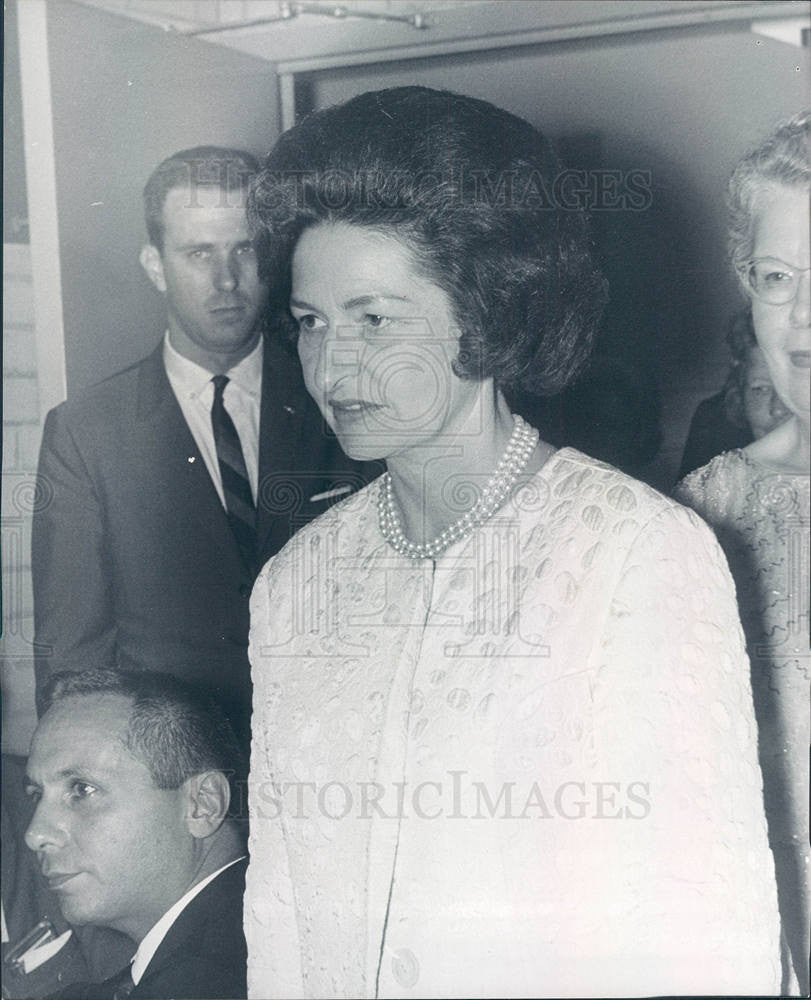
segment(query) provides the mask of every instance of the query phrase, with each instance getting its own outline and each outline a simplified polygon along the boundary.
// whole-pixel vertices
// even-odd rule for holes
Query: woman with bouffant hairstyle
[[[748,674],[730,580],[716,542],[697,517],[641,484],[569,447],[557,451],[507,406],[506,389],[553,394],[573,379],[587,358],[605,296],[582,212],[557,197],[561,168],[549,143],[528,123],[479,99],[408,86],[370,93],[311,116],[282,137],[258,177],[249,206],[278,329],[294,338],[307,386],[349,456],[386,460],[386,474],[303,530],[263,570],[252,593],[250,651],[254,683],[250,868],[246,896],[250,996],[556,996],[774,992],[778,981],[777,908],[758,775]]]
[[[555,203],[560,165],[549,142],[528,123],[475,99],[455,100],[452,114],[421,123],[417,117],[405,130],[402,111],[413,108],[419,116],[426,91],[406,88],[388,92],[385,101],[401,110],[387,130],[376,125],[386,115],[379,92],[365,94],[327,116],[314,116],[281,137],[265,170],[258,176],[250,209],[257,224],[261,265],[272,290],[271,299],[281,326],[298,333],[288,311],[291,249],[304,229],[326,220],[377,230],[395,230],[425,274],[449,296],[461,333],[455,372],[465,379],[493,378],[499,385],[551,396],[573,381],[587,359],[606,296],[605,283],[593,260],[583,213]]]

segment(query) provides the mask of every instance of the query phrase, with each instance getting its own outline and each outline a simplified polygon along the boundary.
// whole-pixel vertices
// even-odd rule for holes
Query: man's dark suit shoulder
[[[131,996],[135,1000],[236,1000],[247,996],[247,948],[243,931],[242,912],[247,859],[243,859],[221,873],[187,905],[164,938]]]
[[[99,380],[59,404],[51,412],[65,418],[75,427],[97,427],[103,432],[111,430],[109,420],[116,426],[129,423],[138,402],[143,402],[142,393],[149,395],[155,392],[168,393],[170,388],[163,361],[163,339],[147,356]],[[273,393],[282,405],[290,403],[300,407],[304,401],[309,407],[310,401],[302,382],[298,362],[287,347],[270,338],[265,338],[263,371],[272,373]]]
[[[81,392],[71,396],[50,411],[46,419],[47,430],[52,431],[54,425],[70,428],[71,433],[77,433],[83,438],[99,435],[109,437],[120,432],[120,426],[127,426],[132,420],[141,370],[150,359],[146,358],[97,382]]]

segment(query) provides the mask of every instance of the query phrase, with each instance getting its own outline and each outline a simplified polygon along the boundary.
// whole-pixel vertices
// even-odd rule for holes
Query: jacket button
[[[245,598],[249,597],[251,593],[251,587],[244,583],[239,586],[239,595]]]

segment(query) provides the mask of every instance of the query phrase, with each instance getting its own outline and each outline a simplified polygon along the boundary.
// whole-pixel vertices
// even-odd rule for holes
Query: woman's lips
[[[793,351],[788,354],[792,365],[795,367],[803,369],[807,369],[811,368],[811,351]]]
[[[347,399],[345,400],[330,400],[329,404],[335,414],[339,415],[356,416],[364,413],[378,410],[382,408],[381,405],[358,399]]]

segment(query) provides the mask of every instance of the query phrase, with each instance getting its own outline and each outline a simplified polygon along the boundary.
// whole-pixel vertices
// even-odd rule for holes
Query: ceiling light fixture
[[[197,36],[257,27],[292,20],[303,15],[325,16],[338,20],[361,18],[382,22],[398,22],[408,24],[416,29],[423,30],[430,27],[430,22],[424,13],[418,12],[411,14],[396,14],[357,7],[312,2],[289,2],[283,0],[279,4],[279,15],[242,21],[228,22],[209,27],[188,29],[174,29],[185,35]]]

